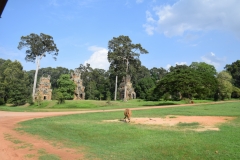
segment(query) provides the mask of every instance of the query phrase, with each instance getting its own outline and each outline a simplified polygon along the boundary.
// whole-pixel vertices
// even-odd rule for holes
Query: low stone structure
[[[36,92],[34,96],[35,98],[35,100],[40,98],[42,100],[51,100],[52,96],[52,92],[50,80],[50,75],[47,76],[49,77],[43,77],[43,75],[40,79],[40,83],[39,81],[38,88],[37,87]]]
[[[136,99],[136,94],[133,87],[132,88],[131,78],[128,74],[126,79],[124,76],[122,80],[122,81],[119,86],[118,90],[119,94],[120,98],[119,96],[120,99],[124,99],[125,87],[125,82],[126,80],[126,85],[127,87],[126,92],[126,96],[127,100],[132,99]]]
[[[80,70],[76,69],[75,68],[74,73],[71,73],[71,80],[73,80],[76,85],[76,87],[74,93],[74,99],[72,100],[84,100],[85,98],[85,88],[82,83],[83,83],[82,79],[81,78],[81,74]]]

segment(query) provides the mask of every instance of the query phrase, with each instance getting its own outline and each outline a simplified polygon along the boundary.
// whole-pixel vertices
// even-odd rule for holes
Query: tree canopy
[[[9,60],[7,60],[1,65],[0,70],[2,73],[0,77],[0,100],[2,104],[7,102],[8,103],[15,105],[15,106],[25,104],[29,96],[29,89],[28,91],[29,81],[28,76],[26,72],[22,70],[24,69],[23,68],[20,62],[16,61],[13,62]]]
[[[217,73],[217,72],[214,66],[206,63],[204,62],[192,62],[190,66],[189,67],[194,69],[200,72],[204,72],[211,75],[215,76]]]
[[[109,72],[108,72],[103,69],[99,69],[97,68],[93,69],[90,65],[91,64],[85,64],[87,65],[79,64],[81,65],[77,68],[79,69],[81,73],[81,77],[83,80],[83,84],[85,87],[86,98],[89,99],[106,99],[107,97],[107,92],[109,92],[110,88],[109,76]]]
[[[125,70],[129,68],[126,67],[130,65],[132,66],[132,69],[137,69],[141,66],[141,62],[139,59],[140,54],[146,54],[149,52],[140,45],[142,44],[133,44],[131,40],[128,36],[124,36],[122,35],[118,37],[113,37],[113,39],[108,42],[108,60],[110,64],[110,72],[115,75],[126,75],[129,70],[127,71]]]
[[[240,87],[240,60],[238,60],[236,61],[231,64],[227,64],[225,67],[226,71],[228,71],[231,75],[233,80],[233,84],[237,87]]]
[[[167,93],[174,96],[175,99],[189,98],[192,99],[193,97],[197,98],[202,99],[210,97],[214,97],[213,96],[216,90],[217,85],[216,78],[212,75],[206,72],[201,72],[185,65],[177,65],[176,67],[172,67],[170,68],[170,72],[163,77],[158,83],[155,89],[155,93],[157,93],[160,97]]]
[[[125,79],[128,74],[131,78],[132,74],[130,73],[133,73],[137,71],[141,65],[141,62],[139,58],[140,54],[146,54],[149,52],[140,45],[142,44],[133,44],[130,38],[127,36],[120,35],[119,37],[113,37],[113,39],[108,42],[108,60],[110,64],[109,70],[111,75],[117,76],[118,76],[121,80],[124,75]],[[124,100],[126,101],[126,84],[125,82]],[[109,77],[113,78],[113,76]]]
[[[220,97],[218,98],[222,100],[223,100],[227,98],[229,98],[227,99],[231,98],[231,95],[233,90],[233,86],[231,82],[232,80],[232,76],[226,71],[222,71],[217,75],[218,87],[218,93]]]
[[[194,62],[190,65],[181,65],[171,66],[169,70],[154,67],[150,69],[142,65],[139,68],[137,72],[132,72],[131,82],[138,98],[149,100],[157,100],[161,99],[168,100],[179,100],[184,98],[201,99],[211,99],[214,97],[215,99],[238,98],[240,97],[240,90],[237,86],[233,86],[234,82],[232,77],[229,71],[223,71],[216,74],[216,71],[214,66],[201,62]],[[20,62],[8,60],[0,59],[0,105],[6,103],[11,103],[14,105],[21,105],[28,101],[30,94],[30,88],[31,90],[35,70],[25,72]],[[115,76],[111,72],[96,68],[94,69],[88,64],[84,65],[80,64],[79,68],[81,72],[81,77],[83,80],[83,85],[85,88],[86,99],[102,100],[113,99],[115,83]],[[74,85],[68,85],[73,83],[69,76],[72,70],[61,67],[54,68],[48,67],[46,68],[39,69],[39,73],[38,78],[44,75],[51,75],[51,81],[53,92],[52,98],[57,100],[72,99],[73,97]],[[122,82],[119,80],[118,84]]]
[[[21,37],[21,41],[19,42],[18,49],[20,49],[20,50],[25,47],[27,47],[25,60],[27,61],[34,62],[36,59],[36,57],[46,56],[46,53],[51,54],[56,61],[56,57],[58,54],[59,50],[58,50],[56,45],[53,40],[53,37],[49,35],[42,33],[39,35],[32,33],[30,35],[24,36]]]
[[[46,53],[51,54],[56,61],[56,57],[58,54],[59,50],[58,50],[56,45],[53,40],[53,38],[52,36],[41,33],[39,35],[32,33],[30,35],[24,36],[21,37],[21,41],[19,42],[18,49],[22,49],[23,47],[27,47],[25,60],[27,61],[34,62],[36,59],[36,70],[34,78],[34,82],[32,96],[34,101],[34,97],[36,86],[37,80],[38,70],[40,66],[40,62],[41,58],[46,56]]]
[[[57,92],[59,92],[61,93],[64,98],[64,99],[71,100],[74,98],[74,91],[76,86],[74,82],[70,79],[70,75],[68,74],[62,74],[58,80],[57,81],[58,88]],[[60,93],[56,93],[58,94]]]

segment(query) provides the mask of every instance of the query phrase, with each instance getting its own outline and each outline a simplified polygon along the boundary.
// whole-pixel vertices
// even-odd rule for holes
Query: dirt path
[[[103,112],[122,111],[125,109],[113,109],[111,110],[94,110],[82,111],[60,112],[10,112],[0,111],[0,160],[24,160],[26,159],[37,160],[42,153],[53,154],[59,156],[63,160],[84,159],[84,153],[81,152],[81,149],[77,150],[72,149],[53,145],[49,142],[43,140],[36,136],[30,135],[26,133],[20,133],[14,130],[17,126],[19,122],[28,120],[36,118],[40,118],[53,116],[57,116],[73,114],[81,114],[86,113]],[[132,110],[143,110],[157,108],[169,108],[173,107],[188,106],[185,104],[183,105],[159,106],[152,106],[137,108],[132,108]],[[188,104],[192,106],[200,104],[198,104]],[[220,103],[222,102],[217,102]]]

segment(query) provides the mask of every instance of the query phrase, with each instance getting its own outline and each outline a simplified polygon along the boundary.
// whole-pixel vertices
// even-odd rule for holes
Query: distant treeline
[[[154,67],[149,69],[142,65],[131,72],[131,81],[136,92],[137,98],[147,100],[161,100],[204,99],[208,99],[223,100],[227,98],[240,98],[240,59],[230,64],[226,65],[224,70],[218,73],[213,65],[210,65],[204,62],[194,62],[190,65],[180,65],[172,66],[167,70],[161,67],[160,68]],[[11,103],[9,104],[20,105],[33,101],[31,96],[34,78],[35,70],[24,71],[20,62],[8,60],[0,59],[0,104]],[[89,64],[84,65],[80,64],[78,68],[81,72],[81,76],[85,89],[86,99],[100,100],[106,100],[109,96],[114,100],[115,84],[116,76],[111,69],[107,70],[97,68],[93,69]],[[38,80],[43,76],[51,75],[51,84],[53,91],[52,99],[57,99],[57,94],[59,87],[58,81],[62,75],[70,75],[73,70],[62,67],[53,68],[49,67],[39,69],[38,74]],[[124,74],[118,73],[118,86],[122,81]],[[72,99],[73,95],[71,96],[65,99]]]

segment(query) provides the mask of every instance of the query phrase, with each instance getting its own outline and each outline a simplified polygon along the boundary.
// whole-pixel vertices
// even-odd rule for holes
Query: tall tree
[[[16,61],[13,62],[9,63],[8,62],[8,67],[4,70],[3,75],[4,73],[4,82],[5,94],[7,102],[12,104],[16,106],[19,105],[25,104],[26,100],[28,99],[29,93],[27,87],[29,85],[29,81],[27,73],[24,70],[23,72],[23,68],[20,62]]]
[[[213,97],[213,94],[216,90],[217,85],[216,78],[210,74],[202,73],[201,72],[189,67],[185,65],[177,65],[176,67],[172,67],[170,68],[170,72],[159,81],[155,89],[155,94],[156,92],[159,96],[159,97],[167,93],[170,93],[171,95],[175,95],[177,94],[180,99],[185,97],[186,98],[193,98],[193,97],[202,99],[205,98]]]
[[[53,40],[53,38],[52,36],[41,33],[39,35],[32,33],[30,35],[24,36],[21,37],[21,41],[19,42],[18,49],[22,49],[23,47],[27,47],[25,60],[28,61],[32,62],[36,61],[36,70],[34,80],[33,91],[32,96],[34,101],[34,97],[36,86],[37,77],[38,73],[38,70],[40,66],[40,62],[41,58],[46,56],[46,52],[47,54],[51,54],[56,61],[56,57],[58,54],[59,50],[58,50],[56,45]]]
[[[220,97],[221,100],[223,100],[227,98],[229,98],[227,99],[231,98],[231,95],[233,90],[233,86],[231,82],[232,80],[232,76],[227,71],[223,71],[219,73],[218,72],[217,78],[219,86],[218,89],[219,87],[219,91],[218,93]]]
[[[240,98],[240,88],[233,86],[232,94],[231,97],[234,98]]]
[[[155,87],[155,85],[154,80],[150,77],[145,77],[147,78],[143,78],[138,81],[135,88],[135,93],[136,91],[137,97],[138,97],[142,99],[146,99],[147,97],[147,95],[150,90],[151,89]]]
[[[4,72],[7,67],[8,69],[8,67],[12,62],[13,61],[9,60],[0,59],[0,104],[4,104],[7,100],[7,95],[6,88],[7,84],[5,82],[5,77]]]
[[[138,70],[135,70],[135,68],[131,66],[129,66],[130,71],[132,71],[132,75],[131,79],[134,87],[138,82],[139,80],[143,78],[147,78],[151,77],[149,70],[149,69],[142,65],[140,66],[139,66]]]
[[[140,54],[146,54],[149,52],[140,45],[142,44],[133,44],[130,38],[127,36],[120,35],[119,37],[113,37],[113,39],[108,42],[108,60],[110,63],[110,71],[116,76],[120,76],[120,77],[128,75],[132,76],[131,75],[129,72],[129,64],[130,66],[131,64],[132,68],[138,69],[141,65],[141,62],[139,58]],[[126,102],[126,83],[125,86],[125,90],[124,99]]]
[[[70,75],[68,74],[62,74],[58,80],[57,81],[58,89],[57,91],[61,93],[64,98],[65,99],[72,100],[74,97],[74,91],[76,86],[72,80],[70,79]]]
[[[80,64],[78,68],[76,69],[79,69],[81,74],[81,78],[83,81],[83,85],[85,88],[86,97],[84,98],[89,99],[94,99],[94,95],[92,94],[96,87],[94,86],[96,86],[95,83],[91,82],[93,81],[93,78],[92,73],[93,69],[90,65],[90,64],[87,63],[86,65]]]
[[[216,76],[217,72],[214,66],[206,63],[204,62],[192,62],[190,66],[189,67],[194,69],[200,72],[204,72],[214,76]]]
[[[236,60],[238,61],[231,63],[233,64],[227,64],[225,67],[225,68],[231,75],[233,79],[233,83],[235,86],[240,88],[240,60]]]
[[[79,69],[81,73],[81,77],[83,80],[83,84],[85,87],[86,99],[106,99],[107,97],[107,93],[110,89],[109,72],[107,72],[103,69],[96,68],[94,69],[89,65],[91,64],[85,64],[87,65],[80,64]]]
[[[107,97],[107,91],[109,91],[109,76],[108,71],[107,73],[104,69],[100,69],[96,68],[91,72],[92,78],[92,82],[93,80],[96,84],[96,90],[98,90],[93,93],[95,93],[94,97],[98,99],[98,98],[100,99],[104,98],[105,100]]]
[[[155,83],[161,79],[168,73],[167,70],[161,67],[160,68],[152,67],[154,68],[150,69],[150,72],[151,76],[155,82]]]

